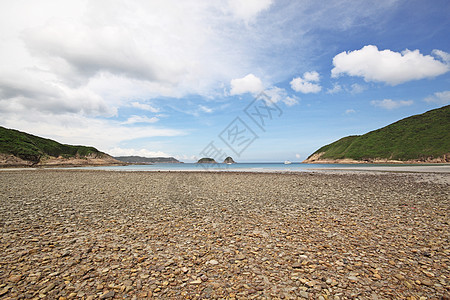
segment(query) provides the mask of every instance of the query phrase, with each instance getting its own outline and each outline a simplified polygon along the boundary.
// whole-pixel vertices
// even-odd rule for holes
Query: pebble
[[[109,291],[107,291],[100,295],[99,299],[106,299],[113,298],[115,295],[115,291],[113,290]]]
[[[0,227],[1,231],[0,256],[0,297],[7,299],[137,299],[148,298],[171,299],[244,299],[297,298],[333,300],[353,298],[364,299],[407,299],[413,294],[416,300],[425,295],[431,299],[447,299],[450,274],[448,267],[449,248],[445,233],[450,231],[449,220],[443,208],[450,207],[448,185],[426,181],[414,174],[271,174],[158,172],[154,173],[48,170],[2,171],[0,175]]]

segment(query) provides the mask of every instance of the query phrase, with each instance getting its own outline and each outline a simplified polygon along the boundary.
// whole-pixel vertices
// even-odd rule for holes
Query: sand
[[[258,299],[264,298],[359,299],[384,299],[414,297],[409,299],[438,299],[449,296],[450,284],[450,205],[448,174],[438,174],[440,181],[427,180],[428,174],[367,173],[361,172],[332,174],[324,173],[270,174],[258,173],[152,172],[122,172],[63,170],[0,171],[0,296],[4,299],[138,299],[154,298],[191,299],[217,298]]]

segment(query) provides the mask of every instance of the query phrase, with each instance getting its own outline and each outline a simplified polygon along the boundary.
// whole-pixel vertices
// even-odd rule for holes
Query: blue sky
[[[226,154],[241,162],[302,161],[320,147],[347,135],[360,134],[385,126],[402,118],[450,104],[450,2],[443,1],[320,1],[229,0],[225,1],[79,1],[0,1],[0,125],[51,138],[64,143],[90,145],[113,155],[173,156],[188,163],[208,154],[217,159]],[[244,111],[249,107],[272,108],[274,113],[261,128]]]

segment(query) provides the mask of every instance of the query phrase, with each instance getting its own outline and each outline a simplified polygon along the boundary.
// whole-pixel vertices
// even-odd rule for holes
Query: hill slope
[[[348,136],[330,144],[322,147],[315,152],[303,162],[309,163],[334,162],[390,162],[394,161],[409,162],[450,162],[450,105],[441,108],[432,110],[422,114],[409,117],[396,122],[380,129],[365,134],[360,136]]]
[[[9,129],[0,126],[0,166],[22,166],[45,165],[87,165],[120,164],[120,162],[93,147],[77,146],[62,144],[50,139],[46,139],[23,132],[17,130]]]

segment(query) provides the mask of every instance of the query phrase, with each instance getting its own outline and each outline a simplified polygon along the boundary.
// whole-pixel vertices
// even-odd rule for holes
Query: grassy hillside
[[[401,120],[382,128],[360,136],[348,136],[319,149],[309,157],[321,154],[319,159],[344,159],[365,160],[380,159],[399,160],[403,161],[410,160],[422,160],[438,158],[450,153],[450,105],[429,111],[423,114],[412,116]]]
[[[5,128],[0,126],[0,153],[11,154],[25,160],[35,162],[39,162],[41,158],[50,156],[57,157],[61,156],[67,158],[78,156],[81,157],[93,154],[100,155],[104,154],[93,147],[65,145],[52,140],[39,137],[15,130]]]

